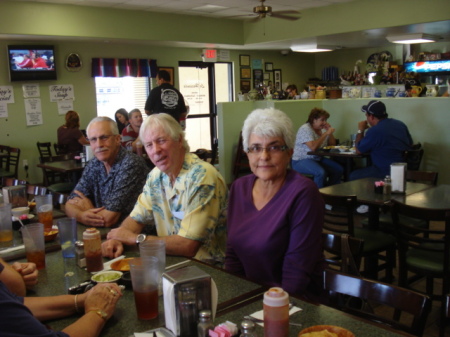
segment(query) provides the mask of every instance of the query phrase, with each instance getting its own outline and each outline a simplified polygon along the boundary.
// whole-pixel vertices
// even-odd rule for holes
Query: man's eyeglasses
[[[98,140],[102,142],[106,141],[111,137],[114,135],[103,135],[98,137],[87,138],[89,139],[87,140],[91,143],[96,143],[97,141]]]
[[[282,152],[288,149],[288,146],[284,145],[283,146],[279,145],[274,145],[267,147],[263,147],[258,145],[254,145],[250,147],[247,150],[248,153],[257,154],[261,154],[264,150],[269,153],[274,154]]]

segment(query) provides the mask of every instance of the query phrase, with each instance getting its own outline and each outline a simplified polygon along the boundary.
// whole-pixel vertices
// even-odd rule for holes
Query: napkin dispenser
[[[211,276],[196,266],[189,266],[168,271],[163,274],[163,281],[164,307],[166,327],[173,332],[176,336],[191,337],[197,337],[197,329],[198,315],[201,310],[211,310],[214,319],[217,302],[217,289]]]
[[[406,189],[406,178],[407,164],[405,163],[392,163],[390,167],[392,186],[391,194],[392,193],[405,193]]]
[[[26,189],[25,185],[18,185],[16,186],[12,186],[4,187],[2,188],[4,203],[8,203],[12,204],[12,208],[20,207],[24,207],[28,206],[28,201],[27,196]]]

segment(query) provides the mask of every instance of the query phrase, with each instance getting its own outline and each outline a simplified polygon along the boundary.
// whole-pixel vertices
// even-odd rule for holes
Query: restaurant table
[[[398,200],[407,205],[411,206],[429,209],[450,209],[450,185],[440,185],[429,189],[423,190],[413,194],[405,196],[402,200]]]
[[[170,266],[182,262],[183,266],[194,265],[210,275],[217,285],[218,291],[218,304],[216,317],[214,321],[215,326],[228,320],[239,326],[244,316],[262,309],[262,295],[268,288],[259,284],[229,273],[224,270],[190,258],[167,256],[166,265]],[[91,275],[85,269],[77,266],[75,258],[63,258],[58,240],[46,243],[46,268],[39,271],[39,283],[29,292],[28,296],[52,296],[67,293],[69,288],[90,279]],[[341,326],[350,330],[357,336],[392,336],[407,335],[376,324],[344,313],[326,306],[313,304],[294,298],[296,305],[303,310],[291,316],[291,322],[303,323],[303,327],[290,326],[290,336],[297,336],[300,330],[313,325],[328,324]],[[99,336],[124,337],[130,336],[135,332],[142,332],[165,326],[163,296],[159,297],[159,316],[152,320],[139,320],[136,313],[133,292],[129,287],[123,291],[123,296],[119,301],[113,316],[106,324]],[[46,322],[53,330],[61,330],[75,321],[80,316],[74,315],[63,319],[51,320]],[[135,246],[125,250],[126,257],[138,256],[138,250]],[[23,251],[14,254],[14,261],[25,261],[25,253]],[[78,238],[87,226],[78,224]],[[100,228],[103,238],[109,229],[105,228]],[[258,336],[263,336],[262,328],[257,326]],[[15,232],[15,239],[20,240],[20,235]]]
[[[369,209],[368,216],[368,227],[372,229],[378,229],[379,223],[379,208],[384,205],[389,206],[391,200],[394,199],[398,201],[404,202],[406,197],[414,194],[418,192],[434,188],[432,185],[407,181],[405,193],[399,194],[394,193],[386,194],[375,193],[374,187],[374,183],[381,179],[373,178],[365,178],[356,180],[325,187],[319,190],[321,193],[339,196],[356,195],[357,197],[358,204],[368,205]]]
[[[348,181],[350,173],[351,173],[353,166],[353,159],[358,158],[367,158],[369,154],[358,154],[355,152],[337,152],[325,151],[322,149],[320,149],[316,151],[311,151],[306,154],[311,155],[313,155],[322,157],[339,158],[344,158],[345,160],[344,173],[344,181]]]
[[[73,159],[68,159],[68,160],[48,162],[37,164],[37,167],[61,173],[67,174],[70,178],[70,182],[76,183],[79,179],[85,167],[85,163],[78,162]]]

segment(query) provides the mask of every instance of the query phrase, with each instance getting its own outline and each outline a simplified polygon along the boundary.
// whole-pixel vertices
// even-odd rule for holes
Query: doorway
[[[200,148],[211,149],[216,139],[221,138],[217,133],[217,102],[233,102],[233,92],[232,63],[218,63],[192,62],[180,61],[178,70],[179,74],[179,89],[189,106],[189,113],[186,122],[186,136],[192,152]]]

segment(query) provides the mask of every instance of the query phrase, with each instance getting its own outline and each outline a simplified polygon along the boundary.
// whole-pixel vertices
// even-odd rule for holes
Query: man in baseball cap
[[[366,120],[358,122],[358,129],[356,139],[356,149],[357,153],[367,153],[371,155],[372,166],[356,170],[351,173],[349,179],[354,180],[368,177],[383,178],[387,175],[390,175],[390,165],[395,162],[400,162],[404,161],[404,153],[411,148],[412,143],[412,138],[406,125],[401,121],[388,117],[386,106],[383,102],[376,100],[372,100],[366,105],[362,106],[361,110],[366,114]]]

